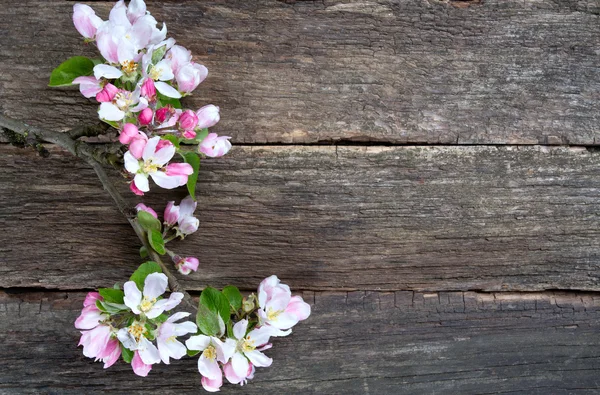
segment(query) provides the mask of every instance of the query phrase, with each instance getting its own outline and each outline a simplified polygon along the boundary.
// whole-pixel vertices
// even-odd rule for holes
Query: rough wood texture
[[[552,1],[492,0],[470,2],[429,0],[325,1],[235,1],[149,1],[150,9],[161,20],[165,20],[175,38],[190,49],[211,71],[208,79],[189,103],[195,107],[211,102],[222,106],[222,121],[214,130],[234,137],[235,142],[310,142],[334,140],[447,143],[597,144],[600,105],[600,72],[598,68],[600,40],[600,6],[593,0]],[[53,0],[19,2],[4,0],[0,12],[0,112],[59,130],[78,122],[94,120],[96,106],[73,91],[46,88],[49,72],[68,56],[96,53],[91,48],[85,49],[69,18],[73,2]],[[106,18],[111,2],[94,2],[94,7]],[[455,6],[474,2],[469,8]]]
[[[258,370],[255,379],[242,389],[228,384],[222,389],[224,394],[419,394],[448,393],[457,394],[510,393],[549,394],[598,393],[600,386],[597,379],[600,369],[600,300],[597,295],[562,293],[518,293],[480,294],[471,292],[419,293],[407,292],[385,293],[317,293],[304,293],[305,298],[313,304],[313,315],[295,328],[293,336],[275,340],[273,349],[267,352],[275,361],[271,368]],[[107,370],[83,356],[77,347],[78,333],[72,325],[80,310],[84,294],[59,292],[45,293],[9,294],[1,292],[0,297],[0,343],[7,346],[0,347],[0,390],[3,394],[22,393],[96,394],[109,392],[126,393],[199,393],[201,389],[195,358],[157,366],[146,379],[137,378],[122,361]]]
[[[562,289],[600,290],[599,190],[600,153],[584,149],[525,147],[237,147],[226,158],[203,161],[198,190],[199,195],[201,230],[180,245],[174,244],[175,251],[198,256],[202,262],[199,272],[183,279],[186,288],[199,290],[207,284],[223,286],[231,282],[251,290],[263,278],[275,272],[297,289],[328,290],[523,290]],[[38,158],[33,152],[0,145],[0,217],[3,221],[0,251],[0,287],[40,287],[70,289],[110,286],[126,277],[140,262],[137,239],[85,164],[51,147],[52,155],[47,159]],[[160,210],[175,192],[154,188],[144,201]],[[134,206],[136,199],[126,190],[124,181],[115,176]],[[181,198],[186,193],[182,187],[175,195]]]

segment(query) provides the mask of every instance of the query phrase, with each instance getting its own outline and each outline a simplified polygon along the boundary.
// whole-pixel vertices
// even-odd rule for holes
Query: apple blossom
[[[167,276],[162,273],[152,273],[146,277],[144,287],[141,293],[134,281],[129,281],[124,284],[124,302],[126,306],[130,308],[133,313],[138,314],[143,314],[149,318],[156,318],[166,310],[170,310],[177,306],[183,298],[183,294],[179,292],[173,292],[168,299],[158,299],[166,290],[168,282]]]
[[[199,152],[204,154],[210,157],[219,157],[225,155],[231,148],[231,144],[228,140],[232,137],[226,136],[219,136],[215,133],[209,133],[206,138],[203,139],[198,148]]]
[[[179,273],[186,275],[190,274],[193,271],[197,271],[199,264],[199,260],[194,257],[186,257],[184,258],[178,257],[174,257],[173,261],[174,261],[176,267]],[[176,260],[175,258],[180,258]]]
[[[146,377],[151,370],[152,368],[152,364],[145,364],[142,360],[140,356],[138,351],[135,351],[131,363],[132,368],[135,374],[142,377]]]
[[[164,364],[169,364],[169,358],[179,359],[186,355],[187,351],[185,346],[175,338],[191,333],[195,333],[197,330],[197,325],[190,321],[186,321],[181,323],[175,323],[178,321],[189,316],[191,313],[182,312],[174,314],[158,327],[157,343],[160,357]]]
[[[97,16],[92,8],[87,5],[81,4],[75,4],[73,7],[73,22],[77,30],[81,35],[87,39],[93,39],[99,26],[103,23],[102,19]]]
[[[218,338],[213,336],[197,335],[198,336],[193,336],[186,340],[186,345],[188,349],[201,351],[202,353],[198,361],[198,369],[201,375],[210,380],[215,380],[223,376],[218,362],[225,363],[230,359],[232,354],[234,351],[234,343],[230,341],[223,342]]]
[[[204,66],[200,64],[194,63],[188,63],[178,68],[175,78],[178,86],[178,91],[186,93],[190,93],[197,88],[199,84],[205,80],[208,74],[208,69]]]
[[[153,101],[155,99],[156,95],[156,90],[153,79],[149,78],[148,78],[142,83],[140,92],[142,96],[146,97],[149,101]]]
[[[234,373],[229,377],[242,380],[249,377],[251,372],[250,363],[256,367],[269,367],[272,363],[272,359],[268,357],[258,350],[259,347],[268,343],[271,332],[270,328],[264,326],[251,330],[247,335],[246,333],[248,326],[248,320],[242,319],[233,326],[233,334],[236,340],[235,351],[231,357],[231,367]]]
[[[85,357],[98,359],[100,355],[104,354],[110,340],[112,332],[111,327],[107,325],[99,325],[90,330],[82,331],[79,345],[83,345],[83,353]]]
[[[82,95],[87,98],[93,97],[100,93],[103,89],[101,81],[97,79],[93,76],[82,76],[74,79],[72,83],[75,84],[79,84],[79,88]]]
[[[171,61],[171,65],[172,71],[176,74],[180,67],[186,64],[191,62],[192,58],[191,52],[185,48],[179,45],[173,45],[171,49],[166,53],[165,58]]]
[[[140,125],[145,126],[151,123],[152,123],[153,117],[153,112],[151,108],[144,108],[138,115],[138,121]]]
[[[119,91],[119,89],[115,86],[113,84],[107,83],[101,91],[95,97],[97,101],[102,103],[105,102],[112,102]]]
[[[165,225],[170,226],[172,226],[176,224],[178,220],[179,216],[179,206],[175,205],[174,206],[174,201],[170,201],[167,205],[164,212],[164,221]]]
[[[204,389],[208,392],[216,392],[220,391],[220,388],[223,384],[223,380],[222,375],[215,379],[210,379],[204,376],[202,376],[201,383]]]
[[[155,218],[158,218],[157,213],[150,207],[142,203],[140,203],[135,207],[138,212],[140,211],[144,211],[149,213],[150,214]]]
[[[127,114],[141,111],[149,105],[146,99],[140,96],[140,90],[139,88],[132,92],[122,89],[116,93],[112,102],[107,102],[101,103],[98,113],[100,119],[111,121],[121,121]]]
[[[225,376],[230,383],[235,384],[239,384],[243,386],[246,382],[254,377],[255,369],[254,365],[251,363],[249,363],[248,371],[242,376],[238,376],[234,370],[231,361],[223,365],[223,371]]]
[[[263,280],[259,286],[258,291],[258,298],[259,306],[258,315],[262,323],[278,330],[273,332],[273,336],[287,336],[291,331],[284,331],[291,328],[300,321],[308,318],[311,312],[310,305],[303,301],[302,297],[298,296],[292,296],[289,286],[281,283],[277,276],[273,275]]]
[[[197,127],[202,129],[203,128],[208,128],[213,126],[220,121],[220,111],[219,107],[215,106],[211,104],[212,105],[207,105],[200,108],[196,113],[198,119],[198,123]]]
[[[198,123],[198,118],[196,114],[196,113],[191,110],[184,110],[178,120],[179,125],[181,129],[186,130],[193,130],[196,126]]]
[[[178,225],[178,229],[181,234],[185,236],[196,232],[199,226],[199,220],[192,215],[196,209],[197,203],[189,196],[181,201],[179,210]]]

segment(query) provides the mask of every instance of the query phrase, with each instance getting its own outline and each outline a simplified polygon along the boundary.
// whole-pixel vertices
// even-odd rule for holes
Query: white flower
[[[181,323],[174,323],[177,321],[190,315],[190,313],[184,312],[179,312],[174,314],[158,327],[157,341],[159,354],[161,359],[165,364],[169,364],[169,358],[179,359],[186,355],[186,348],[182,343],[177,340],[177,336],[182,336],[189,333],[195,333],[197,330],[197,325],[190,321],[186,321]]]
[[[183,293],[177,292],[173,292],[168,299],[157,300],[166,290],[168,283],[167,276],[162,273],[152,273],[146,277],[143,292],[140,292],[134,281],[129,281],[124,284],[124,304],[131,309],[134,314],[142,314],[151,319],[156,318],[166,310],[170,310],[177,306],[183,298]]]

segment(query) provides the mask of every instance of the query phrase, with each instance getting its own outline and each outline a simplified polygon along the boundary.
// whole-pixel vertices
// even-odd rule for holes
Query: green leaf
[[[141,258],[145,258],[149,256],[147,248],[145,246],[141,246],[139,252]]]
[[[228,300],[230,305],[233,309],[236,313],[242,306],[242,300],[243,298],[238,288],[231,285],[224,287],[222,292]]]
[[[193,357],[200,353],[202,351],[198,350],[192,350],[188,349],[187,352],[187,356]]]
[[[71,85],[74,79],[81,76],[89,76],[93,74],[94,62],[89,58],[81,56],[76,56],[70,58],[53,70],[50,77],[49,86],[54,87],[67,86]]]
[[[196,322],[199,329],[202,333],[208,336],[214,336],[219,332],[220,328],[218,317],[218,315],[210,310],[207,307],[200,303],[198,308],[198,312],[196,318]]]
[[[202,292],[200,298],[200,304],[205,306],[211,311],[220,315],[224,322],[227,323],[230,319],[230,306],[229,301],[225,295],[216,289],[211,287],[206,287]]]
[[[111,288],[100,288],[98,291],[101,296],[103,297],[105,303],[106,302],[107,302],[119,304],[123,304],[124,302],[124,293],[122,290]]]
[[[169,317],[167,314],[163,313],[162,314],[152,320],[156,323],[162,323],[166,321]]]
[[[90,60],[93,62],[94,66],[98,65],[99,64],[105,63],[104,59],[98,58],[94,58]]]
[[[119,126],[118,123],[114,121],[110,121],[102,119],[101,120],[101,121],[106,123],[115,129],[119,130]]]
[[[160,232],[162,228],[161,222],[151,214],[145,211],[141,210],[136,214],[138,221],[144,230],[148,231],[152,229]]]
[[[165,246],[165,242],[160,231],[153,229],[149,229],[148,232],[148,240],[150,244],[150,245],[155,251],[161,255],[163,255],[166,253]]]
[[[189,151],[182,154],[184,158],[185,162],[191,165],[193,169],[193,173],[188,176],[187,187],[190,195],[195,201],[195,191],[198,178],[198,174],[200,165],[200,157],[194,152]]]
[[[168,134],[163,136],[162,135],[162,139],[170,141],[176,148],[179,148],[180,146],[180,138],[172,134]]]
[[[163,95],[158,92],[157,93],[158,102],[157,105],[156,109],[169,105],[176,109],[182,109],[182,106],[179,99],[171,98],[168,97]]]
[[[116,314],[120,313],[129,309],[126,305],[117,303],[113,303],[104,301],[96,300],[96,305],[98,309],[104,312],[111,314]]]
[[[157,64],[164,56],[166,52],[166,45],[164,45],[154,50],[154,52],[152,54],[151,60],[152,64]]]
[[[129,364],[132,360],[135,352],[128,349],[121,344],[121,352],[122,358],[124,362]]]
[[[233,321],[230,320],[227,324],[227,337],[235,339],[235,337],[233,333]]]
[[[144,287],[145,280],[148,275],[154,273],[161,273],[162,271],[159,265],[152,261],[148,261],[139,266],[137,270],[134,272],[130,278],[130,280],[135,282],[139,290],[142,291]]]

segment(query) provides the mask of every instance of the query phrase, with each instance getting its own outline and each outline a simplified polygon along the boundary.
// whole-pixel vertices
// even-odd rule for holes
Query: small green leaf
[[[103,59],[99,58],[94,58],[90,60],[94,63],[94,67],[95,66],[99,64],[101,64],[105,62]]]
[[[182,106],[179,99],[171,98],[168,97],[161,94],[157,92],[158,103],[156,108],[164,107],[168,105],[169,105],[176,109],[182,109]]]
[[[165,242],[160,231],[153,229],[149,229],[148,232],[148,240],[150,244],[150,245],[155,251],[161,255],[163,255],[166,253],[165,246]]]
[[[67,86],[71,85],[74,79],[81,76],[90,76],[93,74],[94,62],[89,58],[81,56],[76,56],[68,59],[53,70],[50,77],[49,86],[54,87]]]
[[[110,314],[116,314],[120,313],[129,309],[126,305],[117,303],[113,303],[104,301],[96,300],[96,305],[100,311],[106,312]]]
[[[242,300],[243,298],[238,288],[231,285],[224,287],[222,292],[228,300],[230,305],[233,309],[236,313],[242,306]]]
[[[200,165],[200,157],[194,152],[189,151],[182,154],[184,158],[185,162],[191,165],[193,169],[193,173],[188,176],[187,187],[190,195],[195,201],[195,191],[198,178],[198,174]]]
[[[152,261],[148,261],[139,266],[137,270],[134,272],[130,278],[130,280],[135,282],[139,290],[142,291],[144,287],[145,280],[148,275],[152,273],[161,273],[162,271],[159,265]]]
[[[124,362],[129,364],[132,360],[135,352],[128,349],[121,344],[121,352],[122,358]]]
[[[199,303],[198,312],[196,318],[196,322],[199,329],[202,333],[208,336],[214,336],[219,332],[220,328],[218,317],[218,315],[210,310],[205,306]]]
[[[145,211],[141,210],[136,214],[138,221],[144,230],[148,231],[152,229],[160,232],[162,228],[161,222],[151,214]]]
[[[139,252],[141,258],[145,258],[149,256],[147,248],[145,246],[141,246]]]
[[[123,304],[124,302],[124,293],[122,290],[111,288],[100,288],[98,291],[101,296],[103,297],[105,303],[106,302],[107,302],[119,304]]]
[[[151,60],[152,64],[157,64],[164,56],[166,52],[166,45],[164,45],[154,50]]]
[[[176,148],[179,148],[180,146],[180,138],[172,134],[168,134],[163,136],[162,135],[162,139],[170,141]]]
[[[166,321],[169,317],[167,314],[163,313],[162,314],[152,320],[156,323],[162,323]]]
[[[227,324],[227,337],[235,339],[235,337],[233,333],[233,321],[230,320]]]
[[[230,305],[228,300],[226,296],[222,293],[216,289],[211,287],[206,287],[202,292],[200,298],[200,304],[205,306],[211,311],[219,314],[226,324],[230,319]]]
[[[192,350],[188,349],[187,351],[187,355],[191,357],[193,357],[200,353],[200,350]]]
[[[119,290],[121,289],[119,283],[115,283],[113,286],[113,289]]]

